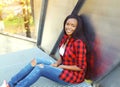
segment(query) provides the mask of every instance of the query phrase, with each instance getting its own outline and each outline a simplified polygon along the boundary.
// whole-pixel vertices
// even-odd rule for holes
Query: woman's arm
[[[72,70],[76,71],[80,71],[81,69],[75,65],[70,65],[72,66],[68,65],[60,65],[62,61],[62,59],[60,58],[57,60],[58,61],[53,64],[51,64],[52,66],[57,67],[64,69]]]
[[[58,67],[60,68],[69,70],[78,71],[83,70],[81,69],[75,65],[59,65]]]
[[[80,71],[86,68],[86,56],[85,58],[86,54],[86,50],[85,45],[81,40],[76,40],[74,43],[74,49],[75,47],[74,52],[77,53],[75,60],[76,58],[76,62],[73,63],[75,65],[60,65],[57,67],[64,69],[76,71]],[[70,62],[72,63],[72,61]],[[70,54],[69,53],[69,55],[70,55]],[[71,56],[72,56],[72,55],[71,54]],[[84,61],[84,62],[83,63],[83,61]]]

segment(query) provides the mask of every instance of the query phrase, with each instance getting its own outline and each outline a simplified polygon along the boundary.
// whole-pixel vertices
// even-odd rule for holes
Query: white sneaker
[[[8,85],[6,81],[7,80],[4,80],[2,85],[0,87],[8,87]]]

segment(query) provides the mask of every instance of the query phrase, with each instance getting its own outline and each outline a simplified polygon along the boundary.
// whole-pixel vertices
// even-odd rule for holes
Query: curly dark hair
[[[93,48],[93,44],[92,43],[94,42],[95,38],[95,34],[94,30],[89,22],[89,19],[84,15],[80,15],[70,14],[72,15],[68,15],[65,20],[64,23],[63,27],[64,31],[64,34],[66,34],[65,29],[65,25],[67,20],[71,18],[75,18],[77,20],[78,24],[75,31],[73,32],[72,37],[75,39],[81,39],[85,44],[86,42],[87,50],[88,52],[92,50]]]
[[[77,20],[78,24],[75,31],[73,32],[72,37],[75,39],[82,39],[85,43],[86,41],[86,40],[84,36],[83,27],[84,29],[82,19],[81,20],[80,16],[71,14],[72,15],[67,16],[64,22],[63,28],[64,30],[65,35],[66,34],[65,30],[65,26],[66,22],[68,19],[73,18]]]

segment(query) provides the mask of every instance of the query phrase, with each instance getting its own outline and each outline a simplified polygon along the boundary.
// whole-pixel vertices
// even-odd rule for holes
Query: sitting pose
[[[64,34],[60,42],[59,46],[59,50],[60,58],[56,61],[52,61],[45,58],[35,58],[29,63],[19,72],[11,78],[11,80],[7,83],[5,80],[4,83],[0,86],[3,87],[29,87],[33,84],[42,76],[51,80],[59,83],[65,85],[78,84],[82,84],[84,82],[85,78],[85,76],[87,65],[86,59],[87,45],[84,33],[82,19],[77,15],[70,15],[68,16],[67,16],[64,22],[64,27],[63,25],[64,33]],[[89,84],[88,87],[91,87]],[[83,85],[82,87],[84,87]]]

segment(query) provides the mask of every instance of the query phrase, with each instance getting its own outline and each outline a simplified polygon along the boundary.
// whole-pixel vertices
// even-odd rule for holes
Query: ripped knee
[[[37,65],[36,59],[33,59],[31,62],[31,64],[33,67]]]
[[[38,65],[40,68],[44,68],[44,64],[40,64]]]

